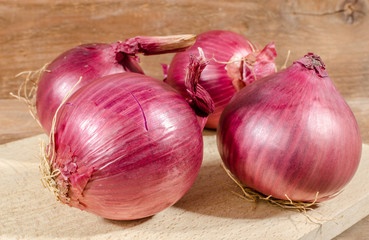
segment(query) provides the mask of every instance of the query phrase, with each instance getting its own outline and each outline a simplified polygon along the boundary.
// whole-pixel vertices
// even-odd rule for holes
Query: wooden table
[[[223,0],[209,1],[184,0],[180,1],[127,1],[110,0],[106,1],[84,1],[80,0],[68,1],[35,0],[25,1],[18,0],[10,1],[0,0],[0,143],[5,143],[42,133],[39,127],[29,115],[25,106],[9,96],[9,92],[15,92],[22,79],[13,77],[18,73],[25,70],[35,70],[49,62],[62,52],[81,43],[94,42],[111,42],[139,35],[158,35],[188,33],[199,33],[214,29],[232,30],[248,37],[254,42],[264,45],[271,41],[275,42],[279,56],[276,61],[278,66],[282,65],[288,50],[292,50],[289,63],[310,51],[320,55],[326,63],[329,75],[352,109],[358,121],[364,143],[369,144],[369,33],[368,0],[286,1],[281,0],[263,1],[245,1],[241,0],[227,1]],[[169,63],[173,55],[142,57],[142,66],[148,75],[158,78],[162,78],[160,63]],[[369,216],[361,221],[335,239],[369,239]]]

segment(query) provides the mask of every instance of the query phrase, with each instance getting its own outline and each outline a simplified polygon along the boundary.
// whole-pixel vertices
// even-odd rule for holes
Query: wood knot
[[[352,24],[358,20],[356,19],[360,16],[365,16],[364,8],[365,10],[366,8],[366,6],[364,2],[359,0],[345,0],[342,6],[342,11],[346,22],[350,24]]]
[[[346,3],[344,6],[343,11],[344,9],[344,14],[347,15],[352,15],[354,13],[355,9],[355,7],[353,3]]]

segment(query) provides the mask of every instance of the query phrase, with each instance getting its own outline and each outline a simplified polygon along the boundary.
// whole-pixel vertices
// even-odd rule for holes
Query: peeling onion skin
[[[285,195],[292,200],[296,201],[313,202],[318,191],[318,201],[323,201],[331,198],[338,194],[354,175],[358,167],[361,155],[362,141],[356,120],[351,110],[326,73],[324,64],[318,56],[309,54],[286,69],[257,81],[240,91],[231,101],[225,109],[221,117],[218,128],[217,137],[218,150],[225,165],[243,184],[266,195],[271,195],[276,198],[288,200]]]
[[[249,40],[242,35],[229,31],[213,30],[198,35],[195,44],[183,52],[176,53],[169,66],[168,70],[165,74],[165,81],[180,92],[185,97],[187,97],[184,81],[185,70],[189,60],[188,56],[197,52],[198,47],[202,48],[207,59],[211,60],[203,72],[199,81],[199,83],[207,90],[214,101],[215,105],[215,111],[209,116],[205,127],[211,129],[216,129],[221,114],[224,108],[233,96],[239,90],[234,87],[235,81],[243,86],[248,84],[255,80],[254,75],[257,79],[275,73],[275,68],[274,59],[276,55],[273,43],[267,46],[263,54],[264,60],[259,59],[254,66],[254,71],[255,75],[250,72],[243,72],[245,79],[234,80],[228,71],[226,62],[228,62],[252,55],[257,55],[259,52],[252,53],[255,48]],[[241,74],[238,69],[235,73]],[[253,60],[256,57],[252,56]]]
[[[144,75],[133,73],[122,73],[108,76],[93,82],[80,89],[70,97],[60,110],[55,127],[55,145],[56,157],[53,163],[53,170],[59,169],[62,173],[56,178],[57,186],[61,193],[60,200],[69,205],[101,216],[108,219],[125,220],[139,219],[153,215],[176,203],[189,189],[194,182],[201,166],[203,151],[202,130],[197,121],[195,113],[182,96],[169,86],[162,82]]]

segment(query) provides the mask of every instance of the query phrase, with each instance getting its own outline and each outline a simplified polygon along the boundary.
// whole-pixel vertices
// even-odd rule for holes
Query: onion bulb
[[[209,95],[203,90],[198,90],[195,76],[200,74],[188,74],[188,85],[192,87],[193,98],[190,104],[170,86],[160,81],[142,74],[126,72],[110,75],[94,81],[77,90],[58,110],[55,119],[55,125],[52,129],[50,141],[41,168],[45,185],[52,190],[60,201],[71,206],[96,214],[109,219],[128,220],[148,217],[174,204],[187,192],[195,180],[201,166],[203,151],[202,128],[198,123],[196,113],[201,113],[202,118],[211,111],[214,106]],[[204,69],[195,66],[205,63],[193,57],[188,71]]]
[[[36,101],[36,109],[38,120],[46,132],[50,133],[53,117],[56,110],[64,98],[81,77],[82,80],[74,90],[74,91],[92,81],[111,74],[126,72],[144,73],[138,63],[139,59],[135,54],[140,53],[147,55],[159,54],[172,52],[181,51],[193,44],[195,40],[195,35],[173,35],[175,36],[157,37],[136,37],[129,39],[124,42],[118,42],[110,44],[98,43],[81,45],[64,52],[49,64],[39,80],[37,88]]]
[[[275,72],[276,68],[274,62],[276,54],[274,43],[270,43],[260,52],[248,39],[241,35],[228,31],[210,31],[198,35],[195,44],[183,52],[177,53],[171,62],[167,71],[165,69],[165,81],[179,91],[184,97],[188,96],[184,82],[185,78],[185,69],[189,62],[189,56],[195,53],[199,47],[203,49],[206,58],[211,60],[201,76],[199,83],[208,91],[215,103],[215,112],[209,116],[206,126],[207,128],[216,129],[220,115],[226,105],[236,92],[256,80]]]
[[[150,216],[172,205],[186,193],[195,180],[201,165],[203,150],[202,129],[198,123],[195,112],[182,96],[168,85],[160,81],[141,74],[127,72],[110,75],[94,81],[77,90],[61,107],[57,112],[46,161],[42,166],[45,182],[56,194],[60,201],[74,207],[91,212],[106,218],[124,220],[137,219]],[[191,105],[195,108],[202,97],[210,97],[203,91],[201,96],[195,93]],[[211,112],[211,105],[207,107],[203,103],[196,112],[203,110]],[[202,103],[207,102],[212,103],[210,99],[203,99]]]
[[[274,197],[278,199],[309,202],[327,200],[338,194],[354,175],[358,167],[361,154],[362,142],[357,123],[351,110],[332,82],[327,73],[323,62],[319,56],[309,53],[284,70],[254,82],[236,94],[224,110],[220,119],[217,135],[217,143],[220,154],[226,168],[243,184],[265,195]]]

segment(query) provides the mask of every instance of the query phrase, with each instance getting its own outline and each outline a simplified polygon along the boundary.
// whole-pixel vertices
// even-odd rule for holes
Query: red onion
[[[225,166],[245,185],[259,192],[281,199],[290,199],[296,201],[313,202],[318,194],[317,201],[323,201],[335,196],[350,181],[359,165],[362,143],[357,123],[351,110],[326,73],[325,66],[320,57],[311,53],[296,61],[287,69],[259,80],[237,93],[227,106],[222,114],[219,124],[217,136],[218,149]]]
[[[129,39],[124,42],[119,42],[111,44],[107,44],[101,43],[80,45],[65,52],[58,57],[49,65],[44,73],[39,80],[36,99],[37,115],[40,122],[47,133],[50,133],[52,120],[56,110],[69,91],[77,82],[81,78],[83,79],[78,85],[75,91],[86,84],[107,75],[124,72],[129,72],[144,73],[138,63],[138,59],[134,54],[141,53],[148,55],[166,53],[183,50],[193,44],[195,40],[195,35],[174,35],[176,36],[158,37],[137,37]]]
[[[247,39],[243,36],[229,31],[210,31],[198,35],[195,44],[184,52],[177,53],[170,64],[165,81],[176,89],[184,96],[188,96],[186,90],[184,82],[185,76],[185,70],[189,60],[188,56],[197,52],[198,46],[203,49],[206,58],[213,59],[202,73],[199,83],[208,91],[215,103],[215,112],[209,116],[206,128],[216,129],[220,115],[226,105],[237,91],[255,80],[275,72],[275,67],[274,60],[276,56],[276,52],[273,43],[266,46],[262,51],[258,51],[254,45]]]
[[[150,216],[172,205],[182,197],[194,182],[201,164],[203,151],[202,130],[197,121],[195,111],[200,113],[203,117],[212,111],[213,104],[208,94],[197,87],[196,78],[188,79],[193,97],[191,104],[195,110],[191,108],[184,98],[168,85],[160,81],[141,74],[127,72],[107,76],[89,83],[75,92],[57,112],[53,137],[49,149],[54,149],[48,155],[42,169],[47,184],[56,194],[60,201],[69,205],[110,219],[129,220]],[[194,69],[201,71],[202,67],[190,66],[189,70]],[[192,59],[194,66],[199,63]],[[188,74],[188,76],[195,76],[199,74]]]

